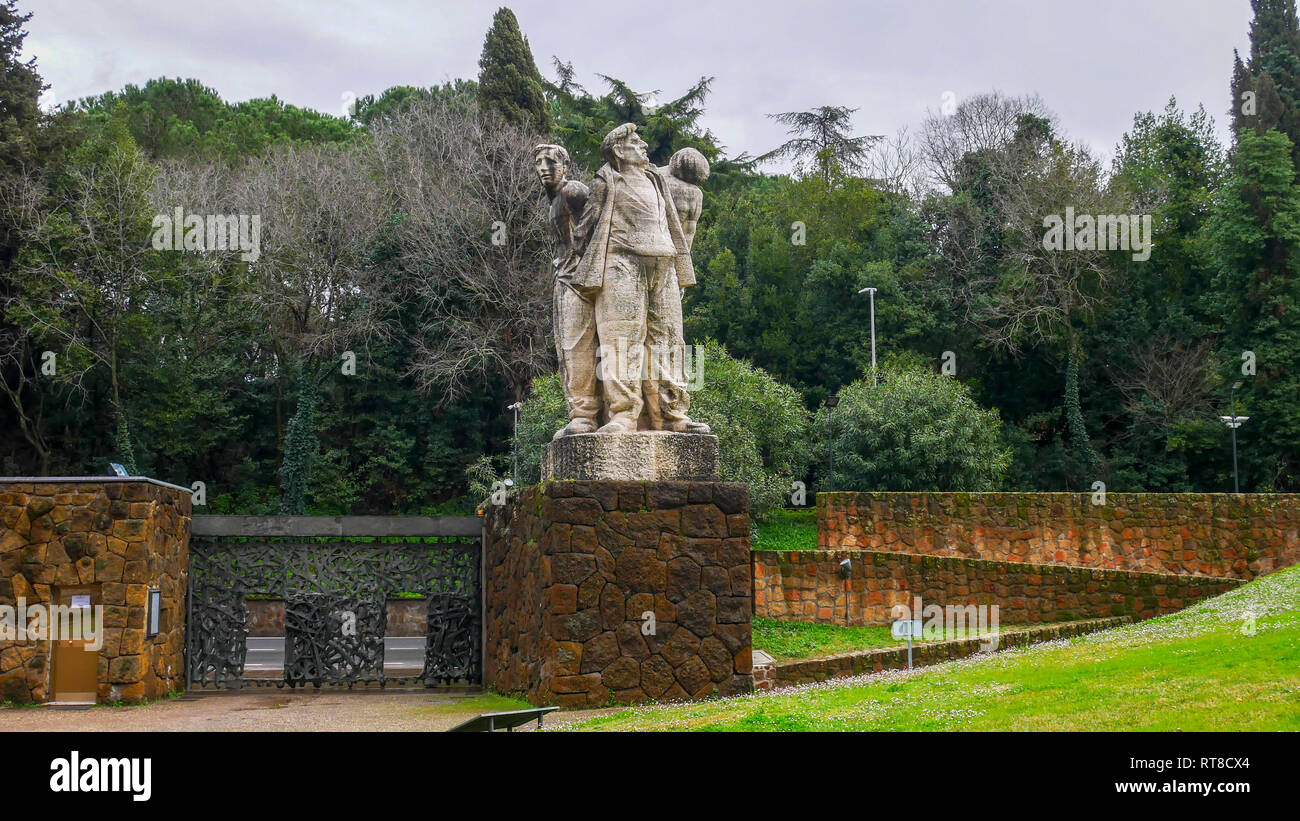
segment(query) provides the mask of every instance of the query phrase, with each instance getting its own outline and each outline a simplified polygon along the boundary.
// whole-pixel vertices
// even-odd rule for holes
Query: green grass
[[[1093,731],[1300,730],[1300,567],[1267,576],[1173,615],[1101,632],[908,671],[898,671],[772,692],[692,704],[628,709],[570,726],[586,730],[834,730]]]
[[[781,509],[770,511],[755,519],[757,538],[751,547],[756,550],[813,550],[817,548],[816,508],[794,510]]]
[[[814,658],[871,649],[906,646],[906,640],[893,638],[890,626],[844,626],[783,621],[761,618],[753,618],[753,649],[764,651],[778,660]],[[949,629],[944,635],[914,640],[918,643],[958,638],[974,638],[976,634],[971,630],[962,635]],[[1017,628],[1004,626],[1001,631],[1006,632]]]
[[[463,713],[466,719],[482,713],[497,712],[526,709],[532,706],[525,701],[493,693],[485,693],[442,703],[422,706],[413,711],[418,714],[437,715],[450,715]]]

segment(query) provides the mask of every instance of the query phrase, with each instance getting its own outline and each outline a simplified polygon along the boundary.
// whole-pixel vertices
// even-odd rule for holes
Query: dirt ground
[[[99,706],[79,709],[42,707],[0,708],[0,731],[71,731],[75,732],[122,731],[444,731],[481,713],[521,709],[527,704],[475,690],[396,693],[258,690],[238,693],[191,694],[133,707]],[[547,719],[569,721],[592,714],[584,713],[554,713]],[[535,730],[534,722],[515,731]]]

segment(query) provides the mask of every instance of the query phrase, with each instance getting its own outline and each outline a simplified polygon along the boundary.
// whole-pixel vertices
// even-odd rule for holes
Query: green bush
[[[834,413],[834,489],[845,491],[985,491],[998,489],[1010,463],[1010,450],[1003,442],[998,410],[980,408],[962,383],[918,366],[894,364],[881,369],[879,387],[873,388],[870,379],[856,381],[842,389]],[[825,406],[818,411],[816,461],[820,489],[827,489],[828,412]]]

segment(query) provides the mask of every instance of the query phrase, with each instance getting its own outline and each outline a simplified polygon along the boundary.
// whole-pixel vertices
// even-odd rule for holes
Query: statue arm
[[[607,186],[601,178],[597,177],[593,182],[587,194],[583,198],[584,203],[580,211],[575,209],[574,213],[581,213],[581,218],[573,231],[574,243],[574,252],[579,255],[584,254],[600,217],[607,191]]]
[[[588,200],[590,192],[589,188],[581,182],[571,180],[564,183],[561,192],[567,212],[570,216],[571,221],[570,236],[574,238],[574,243],[576,248],[576,237],[578,225],[584,213],[585,206]]]

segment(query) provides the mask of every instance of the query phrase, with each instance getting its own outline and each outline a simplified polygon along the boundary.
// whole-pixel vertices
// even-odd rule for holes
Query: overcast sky
[[[901,126],[916,128],[928,108],[938,111],[946,91],[961,97],[995,89],[1014,95],[1037,91],[1058,115],[1065,132],[1109,156],[1137,111],[1159,110],[1172,94],[1186,110],[1203,103],[1223,134],[1233,49],[1248,50],[1249,0],[992,0],[862,0],[858,2],[707,2],[623,3],[591,0],[510,0],[542,72],[553,79],[552,55],[573,63],[584,86],[604,90],[596,73],[618,77],[637,90],[661,89],[665,98],[679,95],[703,74],[716,77],[704,122],[731,154],[764,152],[784,141],[784,130],[764,115],[831,104],[857,107],[856,133],[892,133]],[[430,85],[458,77],[475,78],[482,41],[500,0],[223,0],[217,3],[180,3],[170,0],[20,0],[20,7],[34,12],[25,46],[51,89],[45,102],[63,102],[164,76],[198,79],[232,102],[274,94],[296,105],[339,114],[348,94],[376,93],[395,85]]]

